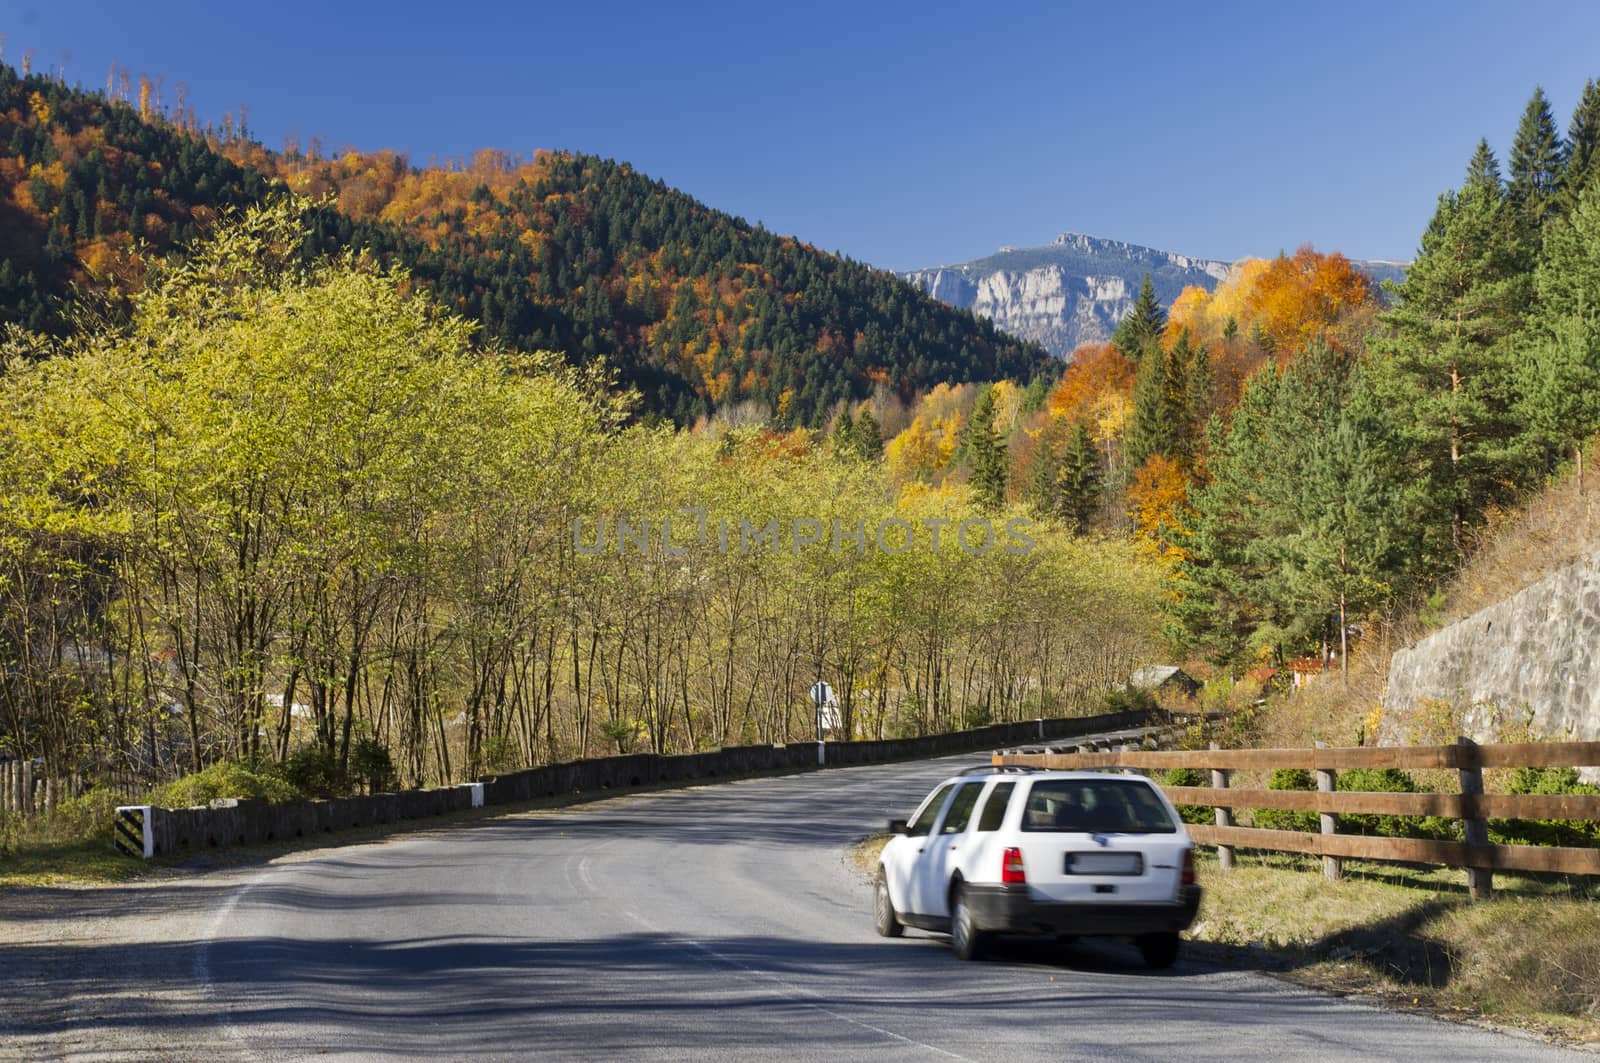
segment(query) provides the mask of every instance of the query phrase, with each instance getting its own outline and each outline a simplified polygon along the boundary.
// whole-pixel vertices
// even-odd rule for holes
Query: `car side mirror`
[[[889,832],[894,835],[906,835],[908,832],[908,825],[906,819],[891,819],[889,822]]]

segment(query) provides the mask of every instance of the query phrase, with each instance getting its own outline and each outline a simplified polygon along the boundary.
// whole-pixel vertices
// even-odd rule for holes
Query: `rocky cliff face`
[[[1013,335],[1038,342],[1061,358],[1081,344],[1108,339],[1117,323],[1130,311],[1144,274],[1148,273],[1162,305],[1169,305],[1185,287],[1195,284],[1212,291],[1233,267],[1229,264],[1076,233],[1062,233],[1050,245],[1030,248],[1003,248],[994,255],[973,262],[913,271],[901,275],[946,304],[973,310]],[[1392,263],[1357,263],[1380,280],[1403,272]]]
[[[1448,702],[1462,710],[1465,733],[1479,741],[1494,740],[1502,726],[1528,724],[1537,735],[1566,740],[1600,741],[1600,548],[1509,598],[1442,630],[1393,656],[1384,700],[1386,737],[1400,732],[1411,713],[1426,701]]]
[[[1192,258],[1131,244],[1064,232],[1052,244],[1034,248],[1004,248],[996,254],[970,263],[909,272],[903,276],[943,302],[988,317],[1008,333],[1038,342],[1062,358],[1082,343],[1108,339],[1115,326],[1131,308],[1143,275],[1150,272],[1157,296],[1169,305],[1184,287],[1195,283],[1212,290],[1231,268],[1227,263]]]

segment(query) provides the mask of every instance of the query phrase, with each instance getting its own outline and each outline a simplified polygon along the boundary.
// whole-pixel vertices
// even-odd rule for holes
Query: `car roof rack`
[[[1025,765],[979,765],[964,770],[959,774],[963,776],[982,774],[1021,774],[1049,770],[1041,767]]]

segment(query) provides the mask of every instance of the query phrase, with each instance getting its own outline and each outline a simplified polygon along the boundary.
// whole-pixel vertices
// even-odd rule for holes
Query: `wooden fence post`
[[[1469,737],[1458,737],[1458,745],[1463,747],[1462,761],[1459,770],[1460,789],[1463,797],[1481,796],[1484,792],[1482,771],[1475,744]],[[1469,895],[1474,900],[1486,899],[1492,895],[1492,869],[1486,868],[1468,867],[1467,872]],[[1488,841],[1486,820],[1480,816],[1463,819],[1465,843],[1470,846],[1485,846]]]
[[[1322,859],[1323,875],[1327,881],[1339,881],[1342,876],[1342,862],[1340,857],[1324,855]],[[1316,771],[1317,791],[1324,793],[1334,792],[1336,787],[1336,773],[1332,770],[1320,770]],[[1319,813],[1320,834],[1333,835],[1338,833],[1337,817],[1330,813]],[[1316,742],[1317,748],[1326,748],[1325,743]]]
[[[24,816],[31,816],[34,810],[34,777],[32,760],[22,762],[22,789],[21,810]]]
[[[1233,846],[1217,845],[1219,867],[1225,870],[1235,867],[1235,851]],[[1228,827],[1233,825],[1233,816],[1230,808],[1217,806],[1214,809],[1215,824],[1219,827]],[[1211,784],[1212,788],[1225,789],[1229,784],[1229,775],[1228,771],[1212,768],[1211,773]],[[1219,743],[1211,742],[1208,748],[1215,750],[1220,748]]]

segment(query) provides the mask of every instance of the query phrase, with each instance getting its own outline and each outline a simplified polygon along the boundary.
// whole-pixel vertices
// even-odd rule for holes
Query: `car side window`
[[[907,826],[907,836],[924,836],[930,833],[947,796],[955,784],[951,783],[938,788],[922,805]]]
[[[1009,782],[997,784],[990,792],[979,819],[977,830],[981,832],[991,832],[999,830],[1016,784]]]
[[[941,835],[959,834],[966,829],[984,785],[982,781],[961,784],[951,802],[940,831]]]

